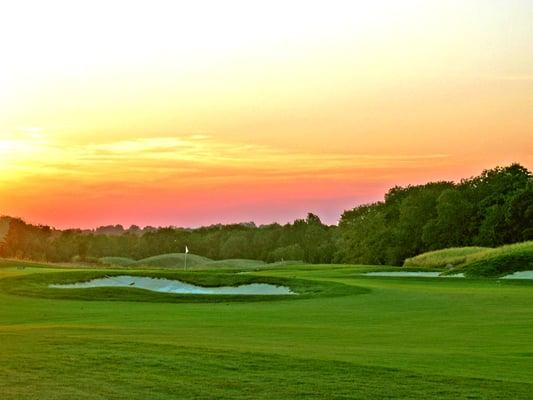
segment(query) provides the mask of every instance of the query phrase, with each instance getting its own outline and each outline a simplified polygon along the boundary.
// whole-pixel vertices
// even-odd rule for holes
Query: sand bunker
[[[501,278],[502,279],[533,279],[533,271],[521,271],[511,274],[507,275]]]
[[[53,284],[48,286],[52,288],[71,289],[102,287],[127,287],[136,288],[165,293],[186,294],[219,295],[289,295],[296,294],[288,287],[262,283],[255,283],[236,286],[208,287],[199,286],[187,283],[177,280],[173,280],[162,278],[155,278],[123,275],[93,279],[89,281],[70,284]]]
[[[432,277],[455,278],[464,278],[464,274],[462,273],[451,275],[443,275],[442,277],[440,272],[420,272],[398,271],[388,271],[390,272],[384,271],[386,272],[368,272],[363,275],[369,276],[373,276],[396,277]]]

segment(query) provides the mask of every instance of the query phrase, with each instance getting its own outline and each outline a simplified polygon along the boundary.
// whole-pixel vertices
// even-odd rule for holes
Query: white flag
[[[185,246],[185,253],[188,254],[189,252],[189,250],[187,246]]]

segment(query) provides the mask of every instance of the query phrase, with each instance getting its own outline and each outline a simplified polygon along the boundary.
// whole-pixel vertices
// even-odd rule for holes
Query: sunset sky
[[[31,222],[64,227],[93,227],[104,224],[193,226],[254,220],[258,223],[285,222],[313,212],[334,224],[344,209],[382,198],[389,186],[472,176],[486,168],[517,162],[533,169],[533,0],[318,1],[89,1],[13,1],[0,7],[0,214],[19,216]]]

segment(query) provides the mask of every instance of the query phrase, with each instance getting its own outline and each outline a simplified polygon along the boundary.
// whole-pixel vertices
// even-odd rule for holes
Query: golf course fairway
[[[164,293],[143,302],[144,290],[131,289],[139,298],[90,299],[88,294],[78,299],[39,295],[38,289],[29,295],[6,289],[7,283],[17,284],[17,278],[66,272],[58,269],[33,267],[21,268],[6,264],[0,270],[0,399],[9,399],[406,399],[530,399],[533,392],[533,281],[505,281],[493,279],[452,279],[380,277],[362,275],[369,267],[331,265],[295,266],[238,274],[249,279],[283,279],[322,288],[314,295],[245,301],[219,297],[212,302],[165,301]]]

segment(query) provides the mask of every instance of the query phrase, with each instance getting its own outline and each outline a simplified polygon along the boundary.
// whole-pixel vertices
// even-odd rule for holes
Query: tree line
[[[316,215],[310,213],[306,219],[297,220],[288,225],[273,224],[257,227],[251,223],[241,224],[219,225],[192,229],[169,227],[142,229],[125,229],[120,226],[106,227],[106,234],[76,229],[56,230],[47,226],[39,226],[28,224],[17,218],[4,217],[0,219],[9,223],[9,231],[0,244],[0,257],[10,257],[57,262],[63,262],[75,260],[92,261],[105,256],[118,256],[139,259],[161,254],[183,252],[186,246],[195,254],[214,259],[254,259],[272,262],[283,260],[301,260],[312,263],[331,262],[334,253],[333,234],[335,227],[324,225]]]
[[[401,265],[404,259],[426,251],[449,247],[475,245],[490,247],[533,239],[533,178],[531,172],[519,164],[513,164],[507,167],[498,167],[457,183],[445,181],[389,189],[383,201],[358,206],[343,213],[338,225],[325,225],[314,213],[286,225],[274,224],[257,226],[253,223],[218,225],[193,229],[170,227],[147,227],[143,229],[136,226],[125,229],[119,225],[87,230],[72,229],[58,230],[48,226],[29,224],[18,218],[0,217],[0,257],[28,259],[41,261],[66,262],[75,260],[92,261],[105,256],[118,256],[139,259],[166,253],[182,252],[186,245],[196,254],[215,259],[255,259],[270,262],[286,260],[299,260],[311,263],[355,263]]]

